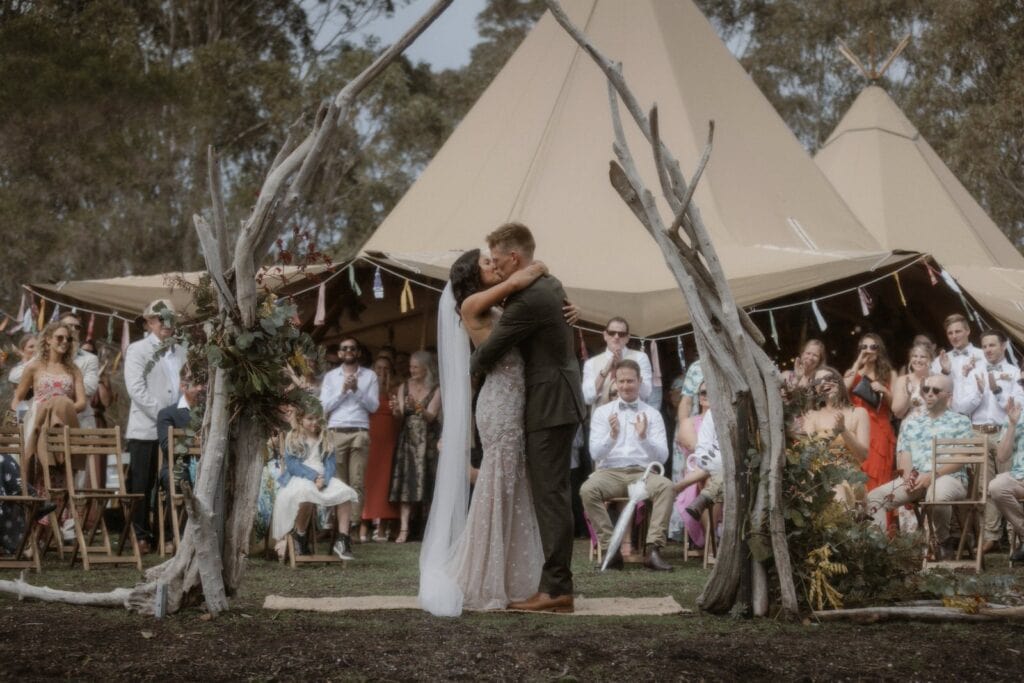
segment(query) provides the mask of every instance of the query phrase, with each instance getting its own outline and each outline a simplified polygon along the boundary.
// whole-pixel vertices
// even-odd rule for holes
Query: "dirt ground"
[[[687,679],[692,680],[780,679],[789,680],[886,679],[919,680],[1019,680],[1024,646],[1024,627],[1001,624],[984,625],[886,624],[873,625],[795,624],[694,615],[640,618],[578,617],[501,613],[471,614],[458,619],[437,619],[413,610],[330,614],[262,610],[263,597],[270,593],[297,596],[415,594],[418,544],[356,547],[358,560],[347,566],[332,565],[291,570],[269,561],[251,561],[243,594],[232,601],[232,611],[210,622],[196,609],[159,621],[117,610],[34,603],[0,595],[0,628],[5,644],[0,678],[23,680],[81,679],[182,680],[553,680]],[[582,545],[576,553],[577,592],[594,597],[613,595],[671,595],[690,609],[706,575],[693,561],[683,566],[678,555],[667,554],[678,568],[670,574],[653,574],[638,568],[602,575],[589,566]],[[53,561],[28,581],[61,589],[101,590],[130,583],[139,575],[131,570],[71,571]]]

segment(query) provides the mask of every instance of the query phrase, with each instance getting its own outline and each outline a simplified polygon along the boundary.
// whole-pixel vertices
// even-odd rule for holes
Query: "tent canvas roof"
[[[481,245],[485,235],[502,222],[518,219],[532,228],[538,241],[538,255],[564,283],[589,320],[627,313],[637,334],[649,335],[688,323],[685,304],[657,246],[610,186],[607,176],[612,137],[606,80],[597,67],[546,13],[412,187],[364,246],[366,254],[386,253],[416,269],[433,267],[441,278],[459,252]],[[749,296],[736,295],[744,303],[756,303],[862,272],[886,256],[876,239],[863,228],[691,1],[638,0],[628,3],[611,0],[567,0],[565,10],[603,52],[623,63],[625,74],[642,104],[658,103],[663,137],[688,174],[696,167],[712,119],[716,125],[715,149],[695,197],[730,279],[750,285]],[[652,192],[659,188],[647,144],[635,126],[627,122],[629,142]]]

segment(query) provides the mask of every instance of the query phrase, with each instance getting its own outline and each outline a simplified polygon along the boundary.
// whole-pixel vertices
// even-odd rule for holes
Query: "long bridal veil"
[[[420,555],[419,605],[434,616],[460,616],[464,597],[459,586],[445,570],[454,546],[463,532],[466,522],[469,494],[469,456],[471,437],[470,343],[455,307],[455,301],[449,282],[441,296],[438,313],[438,340],[440,384],[443,418],[440,452],[433,498]]]

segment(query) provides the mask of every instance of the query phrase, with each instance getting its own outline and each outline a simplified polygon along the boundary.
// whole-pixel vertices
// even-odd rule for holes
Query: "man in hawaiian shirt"
[[[867,508],[881,529],[886,530],[886,512],[924,499],[935,475],[935,502],[962,500],[966,497],[966,475],[961,465],[940,465],[936,474],[931,471],[932,446],[933,438],[948,439],[973,438],[971,419],[948,408],[954,384],[948,375],[934,374],[922,382],[921,391],[927,411],[903,421],[897,443],[897,464],[902,476],[871,491],[867,498]],[[940,545],[947,541],[952,510],[950,505],[940,505],[930,508],[937,539]]]

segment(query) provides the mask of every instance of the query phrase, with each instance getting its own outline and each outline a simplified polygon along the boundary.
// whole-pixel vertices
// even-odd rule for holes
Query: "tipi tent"
[[[859,219],[884,248],[914,250],[931,253],[978,302],[1019,338],[1024,336],[1024,258],[929,145],[888,94],[879,86],[869,86],[860,94],[814,159]]]
[[[602,321],[615,314],[628,314],[635,334],[647,336],[688,323],[685,305],[658,249],[608,183],[612,136],[607,87],[603,74],[546,13],[398,205],[364,246],[364,253],[428,276],[445,279],[448,266],[461,251],[481,245],[485,234],[507,220],[518,220],[532,227],[538,240],[538,255],[561,280],[589,320]],[[753,305],[904,260],[889,253],[864,229],[690,0],[567,0],[565,10],[602,51],[623,63],[625,74],[642,103],[658,103],[663,137],[688,172],[696,166],[712,119],[716,125],[715,150],[695,196],[741,305]],[[638,160],[650,159],[640,132],[630,125],[628,135]],[[652,189],[659,186],[651,163],[641,169]]]

